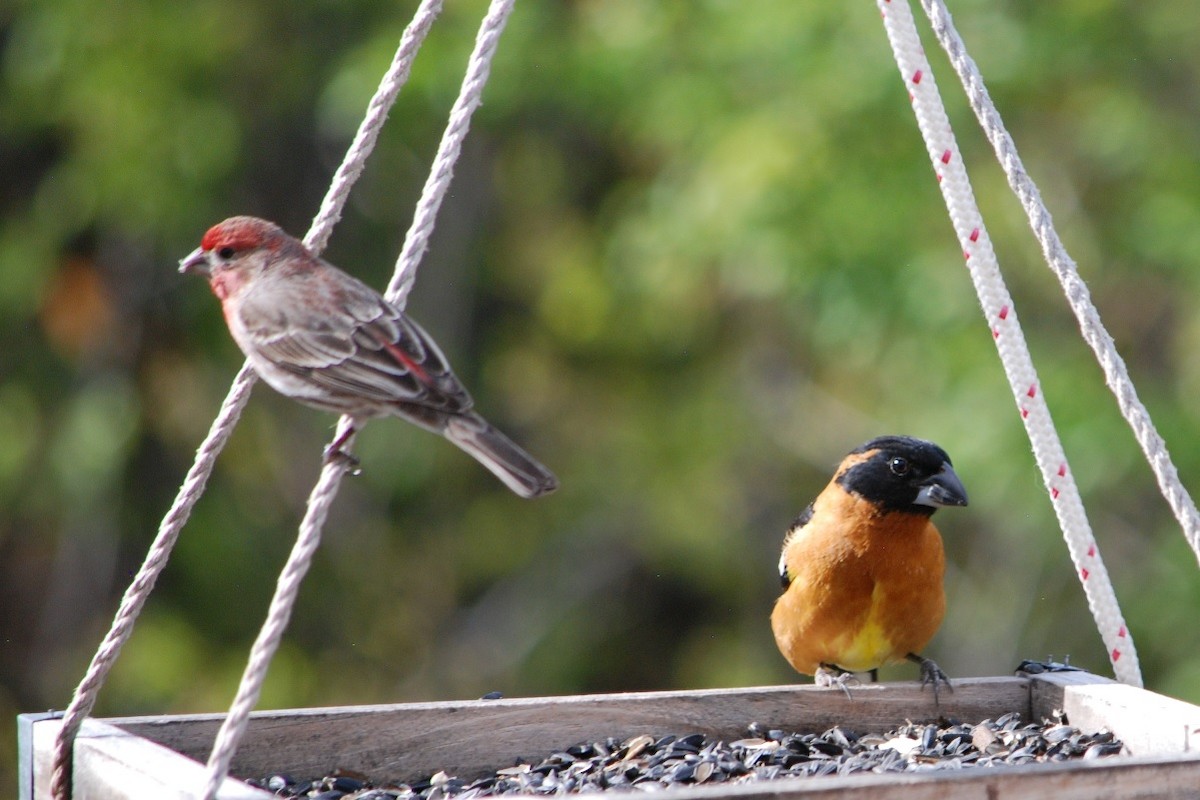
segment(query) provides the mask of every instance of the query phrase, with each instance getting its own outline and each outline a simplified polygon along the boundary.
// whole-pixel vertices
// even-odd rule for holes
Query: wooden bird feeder
[[[398,704],[256,712],[232,766],[232,775],[257,778],[280,773],[319,777],[338,767],[363,773],[379,781],[412,780],[440,771],[469,778],[597,738],[698,732],[727,741],[744,738],[749,723],[802,732],[820,732],[836,725],[860,733],[882,733],[906,722],[937,718],[931,693],[913,683],[861,685],[850,698],[835,690],[798,686]],[[1121,755],[1100,759],[907,773],[788,779],[667,788],[674,800],[733,798],[776,800],[792,796],[828,800],[859,798],[1055,798],[1197,798],[1200,794],[1200,707],[1078,671],[1027,676],[955,680],[953,693],[941,695],[941,715],[971,723],[1017,711],[1023,720],[1038,722],[1062,709],[1071,725],[1087,733],[1110,730],[1127,746]],[[221,714],[87,719],[74,747],[74,800],[191,799],[204,780],[204,763],[222,719]],[[20,800],[50,800],[49,781],[58,722],[53,713],[20,716]],[[223,800],[266,800],[274,795],[230,777],[218,796]]]

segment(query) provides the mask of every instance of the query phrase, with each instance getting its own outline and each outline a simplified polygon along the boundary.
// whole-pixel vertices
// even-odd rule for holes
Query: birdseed
[[[886,733],[861,735],[837,726],[820,734],[792,733],[751,724],[746,737],[726,743],[698,733],[660,736],[642,735],[623,740],[612,738],[576,744],[539,759],[520,761],[485,777],[469,780],[439,772],[419,780],[372,784],[366,777],[342,770],[316,780],[297,780],[284,774],[248,780],[249,784],[275,793],[277,797],[316,800],[465,800],[502,795],[561,795],[616,790],[653,792],[676,786],[752,782],[784,778],[962,769],[1109,757],[1120,753],[1124,745],[1109,732],[1082,733],[1062,717],[1024,725],[1016,712],[975,724],[942,721],[943,725],[908,723]]]

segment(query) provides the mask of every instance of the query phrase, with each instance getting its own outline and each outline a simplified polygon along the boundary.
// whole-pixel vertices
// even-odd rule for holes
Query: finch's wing
[[[440,349],[423,329],[365,284],[327,264],[328,270],[302,288],[308,297],[320,296],[322,308],[337,308],[336,313],[321,313],[309,302],[274,304],[271,309],[252,315],[260,324],[254,327],[246,326],[260,357],[322,391],[335,396],[352,396],[361,403],[402,404],[455,413],[469,411],[473,400],[451,371]],[[248,317],[243,308],[243,323]]]

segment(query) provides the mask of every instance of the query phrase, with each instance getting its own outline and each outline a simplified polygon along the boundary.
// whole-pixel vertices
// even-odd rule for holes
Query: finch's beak
[[[913,504],[930,506],[934,508],[948,506],[968,506],[968,500],[965,488],[949,463],[943,465],[941,470],[926,481],[921,487]]]
[[[211,266],[205,252],[202,248],[198,248],[179,262],[179,272],[185,274],[197,274],[208,276],[211,272]]]

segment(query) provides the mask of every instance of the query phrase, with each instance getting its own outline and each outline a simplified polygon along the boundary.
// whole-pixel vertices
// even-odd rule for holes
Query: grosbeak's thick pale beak
[[[211,272],[211,266],[206,253],[202,248],[197,248],[179,262],[179,272],[185,274],[197,274],[208,276]]]
[[[949,464],[944,464],[939,472],[928,479],[921,487],[914,504],[936,507],[957,506],[968,506],[968,500],[965,488],[955,472]]]

